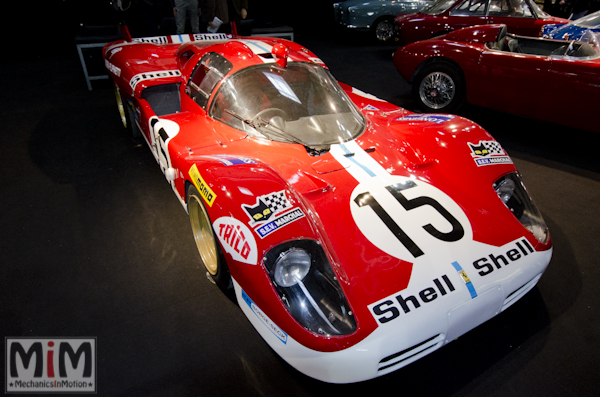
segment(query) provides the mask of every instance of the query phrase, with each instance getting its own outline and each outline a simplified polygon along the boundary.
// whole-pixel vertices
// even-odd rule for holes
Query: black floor
[[[427,357],[392,374],[355,385],[328,385],[303,376],[275,355],[254,330],[235,303],[207,280],[193,242],[186,214],[166,182],[147,147],[128,138],[119,121],[112,89],[108,81],[93,82],[94,91],[88,91],[74,50],[64,55],[32,56],[3,64],[0,80],[1,117],[0,174],[0,334],[4,336],[97,337],[97,394],[104,396],[296,396],[367,394],[371,395],[476,396],[592,396],[600,393],[600,222],[600,136],[472,107],[460,111],[490,131],[513,157],[550,228],[554,244],[554,256],[548,269],[536,288],[506,312]],[[296,40],[316,52],[339,80],[394,103],[411,109],[410,88],[399,76],[390,61],[395,45],[378,46],[351,35],[297,35]]]

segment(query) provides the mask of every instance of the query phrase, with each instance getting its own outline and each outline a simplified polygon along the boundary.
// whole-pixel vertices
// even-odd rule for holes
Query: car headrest
[[[593,56],[597,54],[596,50],[590,45],[586,43],[582,43],[578,49],[572,56],[577,57],[588,57]]]
[[[498,48],[502,48],[504,40],[506,36],[507,32],[507,26],[505,25],[503,25],[499,32],[496,40],[497,46]]]

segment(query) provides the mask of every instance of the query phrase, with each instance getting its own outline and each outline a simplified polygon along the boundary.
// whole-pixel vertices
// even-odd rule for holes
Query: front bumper
[[[352,347],[337,352],[321,352],[305,347],[290,337],[259,309],[234,279],[234,286],[237,298],[244,313],[263,338],[279,355],[300,372],[319,380],[332,383],[349,383],[367,380],[395,371],[425,356],[495,316],[516,302],[536,285],[549,263],[552,253],[551,249],[529,255],[527,261],[516,266],[503,268],[511,270],[489,284],[478,284],[474,278],[477,290],[475,297],[459,273],[448,273],[447,280],[456,291],[433,303],[422,304],[418,310],[414,309],[408,314],[402,312],[395,320],[382,323],[367,337]],[[419,294],[410,291],[410,287],[400,292],[394,298],[401,296],[405,298]],[[467,269],[470,274],[474,273],[472,269]]]

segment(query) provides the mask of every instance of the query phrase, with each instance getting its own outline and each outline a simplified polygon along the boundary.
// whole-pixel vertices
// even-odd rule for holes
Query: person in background
[[[199,14],[200,10],[198,4],[198,0],[170,0],[176,22],[176,30],[177,34],[181,34],[185,33],[186,19],[189,14],[192,29],[192,33],[199,33]]]
[[[251,35],[250,23],[254,22],[248,19],[248,23],[242,23],[241,21],[246,19],[248,15],[248,0],[227,0],[228,7],[229,11],[230,21],[230,29],[232,33],[236,33],[240,35]]]
[[[570,20],[575,20],[580,18],[586,15],[590,9],[591,5],[591,0],[560,0],[558,4],[559,12],[556,16],[564,17]]]
[[[572,4],[573,8],[572,9],[572,13],[569,17],[570,20],[575,20],[580,18],[584,16],[589,12],[591,5],[591,1],[589,0],[574,0]]]
[[[206,29],[210,32],[225,31],[229,26],[229,12],[227,2],[227,0],[201,0],[201,7],[200,5],[203,21],[208,25]],[[215,16],[222,22],[220,24],[216,23]]]
[[[228,0],[229,17],[231,22],[239,22],[239,21],[247,18],[248,0]]]

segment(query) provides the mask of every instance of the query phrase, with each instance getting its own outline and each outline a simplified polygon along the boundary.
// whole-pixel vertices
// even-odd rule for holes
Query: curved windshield
[[[596,53],[600,53],[600,32],[596,32],[589,30],[582,35],[582,36],[579,40],[584,43],[586,43],[590,45],[596,52]]]
[[[600,28],[600,11],[598,11],[578,19],[573,22],[574,24],[578,26],[587,28],[594,29]]]
[[[430,6],[426,8],[422,11],[422,13],[430,15],[437,15],[442,13],[449,9],[452,5],[456,3],[456,0],[438,0]]]
[[[531,6],[538,18],[543,19],[552,17],[551,16],[551,15],[543,11],[541,7],[534,1],[530,1],[532,2],[529,2]]]
[[[322,66],[306,63],[289,63],[285,69],[273,64],[267,64],[250,67],[237,72],[225,80],[215,96],[210,112],[211,117],[252,135],[283,142],[299,143],[309,147],[319,147],[352,140],[365,130],[365,121],[334,78]]]

